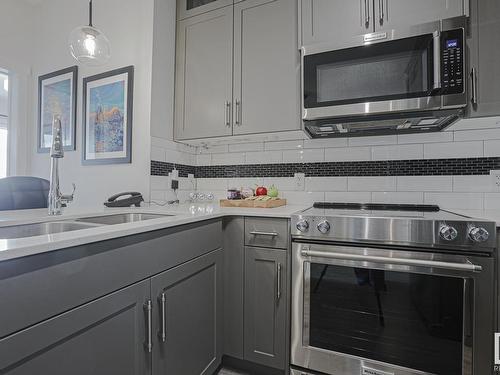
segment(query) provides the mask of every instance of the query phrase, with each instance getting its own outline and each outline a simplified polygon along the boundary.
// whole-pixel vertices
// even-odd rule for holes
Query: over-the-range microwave
[[[303,124],[306,131],[312,138],[438,131],[444,129],[461,117],[467,104],[466,41],[467,17],[457,17],[400,29],[371,33],[354,38],[353,42],[346,45],[325,44],[302,47]]]

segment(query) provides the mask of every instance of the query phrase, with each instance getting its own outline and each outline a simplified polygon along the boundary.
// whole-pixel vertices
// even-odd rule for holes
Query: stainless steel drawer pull
[[[482,266],[469,263],[456,263],[440,261],[434,261],[418,259],[410,259],[374,256],[331,252],[307,250],[302,250],[301,255],[305,257],[327,258],[343,260],[347,260],[361,262],[370,262],[387,264],[425,267],[444,269],[460,271],[478,272],[482,272]]]
[[[471,75],[470,73],[471,79],[471,87],[472,85],[471,94],[471,103],[475,105],[476,103],[477,105],[478,100],[477,95],[478,97],[477,80],[477,75],[476,68],[473,67],[471,70]]]
[[[160,331],[158,334],[160,338],[161,342],[165,343],[166,341],[166,295],[167,294],[163,293],[158,297],[158,299],[160,303],[160,316],[161,324]]]
[[[281,281],[282,274],[282,265],[283,264],[279,263],[277,265],[277,301],[279,301],[281,297],[282,291],[282,279]]]
[[[276,232],[265,232],[257,231],[253,231],[249,233],[252,235],[259,236],[266,236],[277,237],[279,234]]]
[[[150,353],[152,352],[152,304],[151,300],[148,300],[143,306],[144,310],[146,313],[146,341],[144,345],[147,352]]]

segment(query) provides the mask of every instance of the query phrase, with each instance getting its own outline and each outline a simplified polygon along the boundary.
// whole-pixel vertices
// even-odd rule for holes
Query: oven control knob
[[[484,242],[488,240],[489,238],[489,233],[485,228],[479,227],[472,227],[469,231],[468,236],[469,234],[469,238],[475,242]]]
[[[320,232],[324,234],[328,233],[330,230],[330,225],[328,221],[325,220],[318,223],[317,228],[319,231]]]
[[[456,239],[458,235],[458,234],[457,230],[453,227],[449,225],[443,225],[440,229],[439,233],[441,238],[447,241],[452,241]]]
[[[309,228],[309,223],[305,220],[301,220],[297,222],[296,227],[300,232],[307,232]]]

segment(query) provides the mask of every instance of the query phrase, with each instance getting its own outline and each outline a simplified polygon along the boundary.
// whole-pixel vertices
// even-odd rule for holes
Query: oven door
[[[494,308],[491,303],[493,295],[493,258],[440,254],[412,251],[294,243],[292,271],[293,282],[291,363],[296,366],[335,375],[368,374],[373,375],[407,375],[426,374],[447,375],[451,374],[476,375],[491,373]]]

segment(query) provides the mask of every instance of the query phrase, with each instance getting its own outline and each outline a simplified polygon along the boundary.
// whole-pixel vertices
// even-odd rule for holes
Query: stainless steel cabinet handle
[[[410,259],[375,256],[331,252],[307,250],[301,250],[301,256],[308,257],[327,258],[343,260],[389,264],[389,265],[393,264],[411,266],[427,267],[452,270],[461,271],[478,272],[482,272],[482,266],[469,263],[456,263],[440,261],[435,261],[416,259]]]
[[[477,73],[476,68],[473,67],[471,70],[470,77],[471,75],[471,87],[472,85],[471,94],[471,103],[473,104],[477,104],[478,99],[477,96],[478,95],[477,88]]]
[[[386,0],[379,0],[379,22],[381,26],[383,25],[385,16],[384,11],[384,1]]]
[[[152,353],[152,304],[151,300],[148,300],[143,306],[144,310],[146,313],[146,341],[144,344],[145,348],[148,353]]]
[[[160,338],[161,342],[165,343],[166,341],[166,295],[167,294],[163,293],[158,297],[158,301],[160,302],[160,316],[161,324],[160,331],[158,334]]]
[[[236,100],[235,103],[235,124],[239,126],[241,125],[240,115],[241,107],[241,102],[240,100]]]
[[[369,28],[370,24],[369,6],[368,0],[364,0],[365,14],[365,28]]]
[[[281,279],[282,275],[282,267],[281,263],[278,263],[277,266],[277,301],[279,301],[281,297],[282,291],[282,283]]]
[[[228,127],[230,127],[231,107],[231,102],[227,101],[225,103],[225,125]]]
[[[253,231],[249,233],[252,235],[258,236],[256,235],[265,236],[277,237],[279,234],[276,232],[265,232],[257,231]]]

